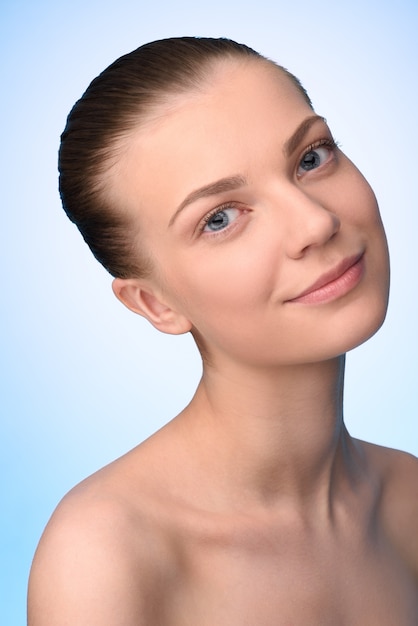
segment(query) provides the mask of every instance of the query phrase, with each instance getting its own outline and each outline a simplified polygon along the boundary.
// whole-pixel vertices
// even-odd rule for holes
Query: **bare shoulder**
[[[141,481],[130,475],[130,463],[122,460],[100,471],[73,489],[58,506],[47,526],[39,544],[34,560],[30,577],[28,601],[28,626],[76,625],[81,626],[124,626],[160,623],[158,615],[157,593],[168,576],[167,568],[169,547],[166,533],[160,531],[154,508],[145,484],[142,495]]]
[[[401,511],[405,512],[410,511],[418,514],[418,458],[410,453],[368,443],[361,442],[371,467],[378,472],[382,480],[383,492],[384,497],[393,501]]]
[[[418,579],[418,458],[409,453],[370,444],[362,443],[372,469],[377,472],[380,479],[381,489],[381,513],[383,521],[395,544],[414,570]]]

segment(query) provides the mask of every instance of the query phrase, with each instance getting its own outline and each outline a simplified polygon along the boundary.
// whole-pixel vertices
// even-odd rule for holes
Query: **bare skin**
[[[159,271],[150,279],[115,280],[114,291],[123,302],[164,332],[198,334],[209,355],[197,393],[187,408],[153,437],[76,487],[62,501],[46,529],[35,558],[29,587],[29,626],[303,626],[412,626],[418,624],[418,460],[409,455],[352,439],[344,427],[342,402],[345,352],[372,335],[383,321],[387,304],[388,272],[386,243],[373,194],[353,165],[334,147],[319,148],[318,168],[305,172],[302,155],[330,133],[321,120],[313,120],[292,157],[282,150],[291,133],[314,114],[295,89],[265,67],[229,65],[220,69],[204,93],[195,94],[132,138],[116,175],[114,191],[133,212],[139,186],[144,202],[141,219]],[[238,175],[247,180],[242,188],[217,191],[214,198],[199,198],[173,218],[180,201],[203,183]],[[210,218],[215,205],[226,223],[225,234],[212,236]],[[344,275],[330,278],[328,287],[309,289],[318,277],[336,267]],[[165,185],[159,185],[158,159],[176,149],[163,165]],[[148,151],[146,163],[136,155],[137,145]],[[341,269],[341,259],[351,259],[349,268]]]
[[[30,626],[81,625],[205,626],[282,625],[412,626],[418,622],[418,547],[416,527],[418,512],[418,462],[411,456],[351,439],[341,425],[330,428],[314,441],[311,429],[301,425],[305,441],[289,468],[266,464],[256,476],[250,462],[260,452],[252,430],[248,433],[243,419],[239,428],[212,433],[188,410],[142,445],[79,485],[59,506],[41,542],[32,573],[29,622]],[[244,448],[249,457],[246,463],[240,455]],[[253,476],[248,486],[245,475]],[[235,436],[243,443],[237,446]]]

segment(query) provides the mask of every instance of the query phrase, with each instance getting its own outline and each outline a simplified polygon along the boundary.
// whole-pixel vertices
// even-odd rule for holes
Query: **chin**
[[[379,306],[374,313],[369,309],[366,314],[365,311],[359,313],[350,325],[349,329],[346,328],[345,336],[341,335],[343,339],[339,353],[340,354],[348,352],[356,348],[366,342],[376,334],[383,324],[385,320],[387,311],[387,301],[385,306]]]
[[[341,311],[335,313],[329,321],[326,328],[322,328],[322,332],[316,333],[315,342],[315,348],[311,343],[312,351],[310,357],[305,350],[301,360],[306,356],[306,362],[317,362],[334,358],[346,353],[358,347],[374,336],[381,327],[386,317],[388,297],[380,294],[374,298],[360,298],[355,305],[341,315]]]

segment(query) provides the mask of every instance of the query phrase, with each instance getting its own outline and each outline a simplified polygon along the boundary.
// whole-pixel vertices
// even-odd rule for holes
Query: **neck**
[[[270,373],[256,371],[246,372],[228,367],[228,375],[223,376],[219,370],[206,369],[194,399],[182,415],[183,432],[198,460],[197,466],[210,477],[211,482],[229,492],[228,499],[233,493],[241,503],[244,491],[248,497],[266,502],[286,497],[296,499],[303,504],[323,496],[328,499],[336,479],[346,481],[349,477],[354,447],[343,423],[342,399],[345,357],[340,357],[323,363],[291,367]]]

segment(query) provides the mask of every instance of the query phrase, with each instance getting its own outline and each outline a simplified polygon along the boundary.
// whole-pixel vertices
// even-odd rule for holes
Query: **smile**
[[[292,303],[315,304],[328,302],[344,296],[357,286],[363,276],[364,268],[363,253],[344,260],[334,269],[324,274],[308,288],[296,297],[286,301]]]

